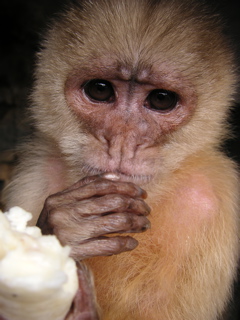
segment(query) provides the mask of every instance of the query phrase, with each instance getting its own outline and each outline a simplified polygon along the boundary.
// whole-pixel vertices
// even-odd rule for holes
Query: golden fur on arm
[[[181,319],[188,320],[209,320],[216,319],[226,307],[232,289],[231,284],[234,278],[239,254],[238,245],[239,241],[238,192],[238,182],[234,163],[220,154],[209,153],[190,158],[171,178],[170,184],[159,198],[149,196],[149,203],[152,208],[150,220],[153,227],[147,233],[135,235],[135,238],[139,240],[139,246],[132,252],[106,258],[94,258],[88,262],[96,276],[96,285],[99,301],[105,311],[103,320],[177,320]],[[189,194],[185,194],[184,204],[181,199],[182,193],[186,191],[185,186],[193,179],[203,183],[209,190],[202,189],[201,186],[189,185]],[[195,193],[203,193],[198,203],[194,203]],[[213,203],[211,193],[215,194]]]

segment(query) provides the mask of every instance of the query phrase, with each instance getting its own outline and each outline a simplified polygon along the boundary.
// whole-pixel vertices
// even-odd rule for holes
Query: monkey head
[[[38,132],[58,147],[70,167],[81,168],[81,174],[86,175],[108,172],[115,172],[121,176],[122,180],[134,182],[141,185],[160,178],[165,173],[178,168],[179,164],[189,155],[203,149],[217,147],[226,134],[225,120],[233,97],[235,82],[233,56],[226,43],[225,37],[219,36],[220,24],[198,4],[189,4],[188,10],[178,1],[135,0],[109,1],[81,1],[75,8],[63,13],[48,32],[44,41],[36,70],[36,84],[32,96],[33,105],[32,112]]]

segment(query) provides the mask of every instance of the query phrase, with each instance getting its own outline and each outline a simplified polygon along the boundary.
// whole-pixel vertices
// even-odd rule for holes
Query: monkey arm
[[[97,302],[96,304],[96,299],[94,293],[94,287],[91,274],[86,266],[82,263],[77,263],[77,269],[79,285],[79,288],[74,300],[71,308],[65,319],[66,320],[95,320],[99,319],[96,308]]]
[[[19,153],[19,164],[15,169],[12,180],[3,191],[3,201],[6,211],[15,206],[18,206],[27,211],[32,213],[33,217],[28,225],[36,225],[37,220],[43,207],[44,202],[48,195],[62,190],[67,187],[65,182],[66,178],[62,173],[64,170],[64,166],[62,162],[56,159],[51,161],[48,155],[49,153],[51,160],[53,157],[51,151],[53,148],[51,144],[50,148],[47,143],[39,151],[37,146],[40,142],[36,139],[28,145],[24,146],[23,150]]]

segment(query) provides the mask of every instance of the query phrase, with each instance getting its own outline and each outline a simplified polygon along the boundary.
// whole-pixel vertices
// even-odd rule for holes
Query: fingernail
[[[136,239],[129,237],[124,238],[126,239],[126,247],[128,250],[132,250],[136,248],[138,245],[138,241]]]
[[[140,188],[141,194],[142,199],[146,199],[147,197],[148,196],[146,191]]]
[[[150,222],[148,223],[142,228],[142,232],[146,231],[151,228],[151,223]]]
[[[151,210],[151,207],[148,206],[148,204],[146,204],[146,210],[147,208],[146,214],[150,214]]]

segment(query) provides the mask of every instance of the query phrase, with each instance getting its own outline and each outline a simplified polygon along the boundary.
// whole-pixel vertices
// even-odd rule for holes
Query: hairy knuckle
[[[48,217],[48,220],[51,225],[63,225],[67,224],[66,221],[66,217],[63,213],[59,208],[52,208],[52,209]]]
[[[109,188],[109,183],[110,181],[103,179],[99,179],[101,180],[96,180],[93,184],[96,191],[99,191],[104,190]]]
[[[111,251],[116,252],[120,252],[123,248],[125,244],[122,240],[121,238],[114,238],[113,240],[112,238],[111,245]]]
[[[127,209],[128,208],[131,201],[129,197],[128,196],[120,195],[116,195],[115,198],[116,205],[120,208],[122,208]]]
[[[107,180],[104,180],[100,181],[100,182],[97,187],[97,191],[100,193],[106,192],[110,194],[114,194],[119,192],[119,187],[117,183],[113,181]]]
[[[59,219],[58,218],[55,213],[54,215],[52,211],[51,213],[48,217],[48,223],[52,226],[56,225]]]

